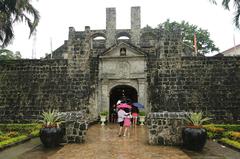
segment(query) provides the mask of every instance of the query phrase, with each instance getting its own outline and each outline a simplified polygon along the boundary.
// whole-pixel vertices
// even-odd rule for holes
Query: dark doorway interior
[[[109,115],[110,113],[109,117],[109,121],[111,122],[115,122],[116,120],[115,110],[114,105],[116,106],[117,101],[120,99],[124,98],[124,97],[131,100],[132,102],[136,102],[138,101],[138,97],[136,89],[130,86],[124,85],[120,85],[115,87],[110,91],[110,98]]]

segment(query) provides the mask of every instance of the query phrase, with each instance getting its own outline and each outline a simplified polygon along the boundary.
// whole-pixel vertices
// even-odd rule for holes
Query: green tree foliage
[[[230,6],[229,8],[230,3],[232,3],[234,12],[234,16],[233,21],[235,26],[239,29],[240,29],[239,19],[240,13],[240,0],[222,0],[222,3],[221,3],[224,8],[224,9],[229,10],[230,10]],[[217,4],[217,1],[215,0],[208,0],[214,4]]]
[[[15,54],[11,51],[6,49],[1,49],[0,52],[0,60],[8,60],[21,59],[21,55],[19,51],[18,50]]]
[[[219,48],[216,47],[213,41],[213,40],[210,39],[210,33],[206,30],[198,27],[198,26],[187,23],[189,22],[182,21],[181,23],[175,22],[177,21],[170,22],[169,18],[168,20],[158,26],[159,28],[163,28],[168,31],[170,32],[174,31],[175,28],[177,28],[181,29],[184,46],[185,48],[189,48],[189,47],[193,49],[194,43],[194,33],[196,33],[197,41],[197,45],[198,53],[203,54],[204,54],[215,51],[219,51]]]
[[[31,0],[0,0],[0,42],[1,42],[0,46],[3,47],[7,46],[11,41],[14,37],[13,24],[17,23],[18,22],[25,22],[27,23],[30,30],[30,33],[29,38],[34,31],[35,31],[40,19],[39,13],[31,4]]]

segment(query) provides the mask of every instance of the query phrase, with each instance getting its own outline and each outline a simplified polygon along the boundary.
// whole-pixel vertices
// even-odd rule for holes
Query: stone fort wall
[[[57,109],[60,111],[80,110],[84,112],[88,113],[89,97],[91,93],[90,84],[91,86],[92,77],[87,69],[82,71],[72,63],[66,60],[11,60],[7,61],[0,61],[0,122],[28,122],[32,120],[37,120],[42,111],[51,108]]]
[[[154,59],[149,58],[148,73],[148,98],[151,112],[202,110],[207,113],[219,122],[239,122],[240,118],[240,88],[240,57],[213,57],[209,58],[203,57],[185,57],[173,58]],[[88,114],[92,112],[98,113],[91,106],[91,98],[95,91],[97,83],[97,70],[94,71],[97,65],[97,58],[88,64],[90,69],[81,70],[74,61],[60,60],[24,60],[2,61],[0,63],[0,121],[15,122],[37,120],[42,111],[51,108],[59,109],[61,111],[68,111],[81,110]]]
[[[240,57],[182,57],[178,58],[171,58],[155,60],[156,59],[150,59],[149,71],[148,76],[149,90],[148,94],[152,112],[170,111],[189,111],[202,110],[214,118],[216,122],[240,122],[240,81]]]

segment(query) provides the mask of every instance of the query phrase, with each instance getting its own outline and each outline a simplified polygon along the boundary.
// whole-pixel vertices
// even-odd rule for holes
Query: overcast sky
[[[117,29],[126,29],[130,28],[130,10],[131,6],[141,6],[141,27],[148,25],[155,27],[168,19],[179,22],[183,20],[187,21],[191,24],[197,25],[203,29],[207,29],[210,33],[210,37],[220,49],[222,51],[234,46],[233,37],[235,34],[235,40],[236,44],[240,44],[240,33],[234,26],[232,20],[232,13],[223,9],[221,5],[216,6],[210,3],[209,0],[41,0],[37,1],[33,0],[34,7],[39,10],[41,17],[37,32],[36,38],[34,43],[34,38],[28,39],[29,30],[25,24],[16,24],[14,28],[15,32],[15,38],[12,44],[7,47],[9,49],[13,51],[20,51],[24,59],[25,58],[32,58],[33,48],[36,53],[36,58],[44,57],[45,53],[50,53],[52,48],[54,50],[63,44],[68,37],[68,29],[71,25],[78,31],[83,31],[85,26],[89,26],[93,29],[105,29],[106,23],[106,7],[116,7],[117,19]],[[223,0],[218,0],[219,4]]]

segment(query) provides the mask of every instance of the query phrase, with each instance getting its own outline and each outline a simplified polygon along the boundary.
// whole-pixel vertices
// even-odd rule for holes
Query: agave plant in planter
[[[197,151],[201,151],[203,148],[206,142],[207,138],[207,133],[205,129],[202,126],[203,123],[211,119],[212,118],[205,117],[204,119],[202,112],[191,112],[187,114],[185,120],[187,122],[187,126],[184,128],[183,129],[182,134],[183,142],[183,146],[188,149]]]
[[[63,131],[59,126],[59,125],[62,121],[60,117],[58,116],[58,112],[55,110],[50,110],[47,112],[43,112],[42,115],[43,120],[40,121],[44,124],[40,130],[40,139],[44,146],[47,147],[53,147],[58,146],[63,136]]]

